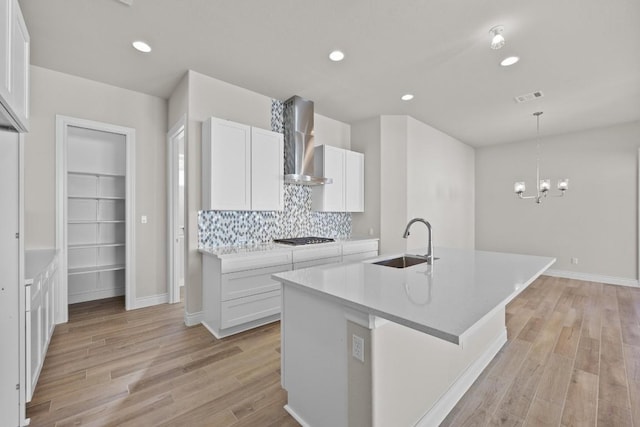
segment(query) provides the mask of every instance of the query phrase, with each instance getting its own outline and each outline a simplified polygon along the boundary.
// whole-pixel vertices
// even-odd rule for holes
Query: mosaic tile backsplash
[[[200,211],[198,219],[199,241],[201,246],[209,247],[230,246],[268,242],[275,238],[314,236],[328,237],[341,239],[351,237],[351,213],[317,212],[311,211],[311,187],[285,184],[284,211]]]
[[[311,210],[312,196],[312,187],[284,184],[284,211],[200,211],[198,217],[199,245],[206,247],[230,246],[268,242],[276,238],[315,236],[336,238],[341,239],[349,238],[351,234],[351,214],[338,212],[315,212]],[[282,101],[272,99],[271,118],[272,131],[283,132],[282,107]]]

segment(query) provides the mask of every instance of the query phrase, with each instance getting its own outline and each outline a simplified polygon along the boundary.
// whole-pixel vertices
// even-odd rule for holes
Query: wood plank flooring
[[[183,304],[163,305],[126,312],[121,297],[70,306],[70,323],[57,325],[34,397],[27,410],[33,426],[294,426],[298,425],[282,408],[286,401],[286,392],[280,388],[280,332],[278,322],[222,340],[216,340],[201,326],[186,328],[183,323]],[[443,426],[640,426],[640,289],[542,276],[507,307],[508,342],[444,421]]]
[[[443,422],[442,426],[640,426],[640,289],[542,276],[507,306],[507,321],[508,341],[498,354]]]
[[[183,321],[183,304],[163,305],[125,312],[123,298],[113,298],[93,302],[70,305],[68,324],[57,325],[34,396],[27,408],[27,416],[31,418],[31,426],[235,426],[299,426],[283,409],[287,394],[280,386],[280,325],[276,323],[222,340],[217,340],[201,326],[185,327]]]

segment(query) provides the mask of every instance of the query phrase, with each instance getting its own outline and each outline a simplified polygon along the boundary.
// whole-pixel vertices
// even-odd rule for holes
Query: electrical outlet
[[[579,262],[578,258],[576,257],[572,257],[571,260],[571,264],[573,264],[577,265]]]
[[[148,220],[146,215],[142,215],[141,218],[141,222],[142,224],[146,224],[148,221]]]
[[[352,336],[352,356],[356,359],[361,360],[359,361],[364,362],[364,338],[361,337],[354,334]]]

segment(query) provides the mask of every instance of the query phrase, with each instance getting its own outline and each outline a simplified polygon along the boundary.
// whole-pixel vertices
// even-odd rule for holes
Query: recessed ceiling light
[[[412,94],[406,94],[401,97],[401,99],[404,101],[408,101],[413,99],[414,97],[414,95]]]
[[[333,50],[329,55],[329,57],[332,61],[337,62],[341,61],[343,60],[345,56],[343,52],[339,50]]]
[[[143,41],[134,41],[132,44],[135,49],[139,51],[144,53],[148,53],[152,50],[150,46],[150,45]]]
[[[511,56],[504,59],[500,62],[500,65],[504,67],[510,66],[518,62],[519,61],[519,57],[515,56]]]

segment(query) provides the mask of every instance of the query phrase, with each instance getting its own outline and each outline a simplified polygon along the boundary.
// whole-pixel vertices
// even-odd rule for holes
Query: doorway
[[[59,251],[60,289],[56,303],[56,323],[68,322],[68,304],[124,295],[126,310],[135,309],[135,251],[134,236],[135,130],[131,128],[63,116],[56,116],[56,246]]]
[[[185,280],[185,262],[186,258],[185,237],[185,191],[186,187],[185,170],[185,155],[186,117],[183,115],[167,134],[168,194],[167,200],[168,234],[170,241],[168,248],[168,291],[170,303],[181,303]]]

